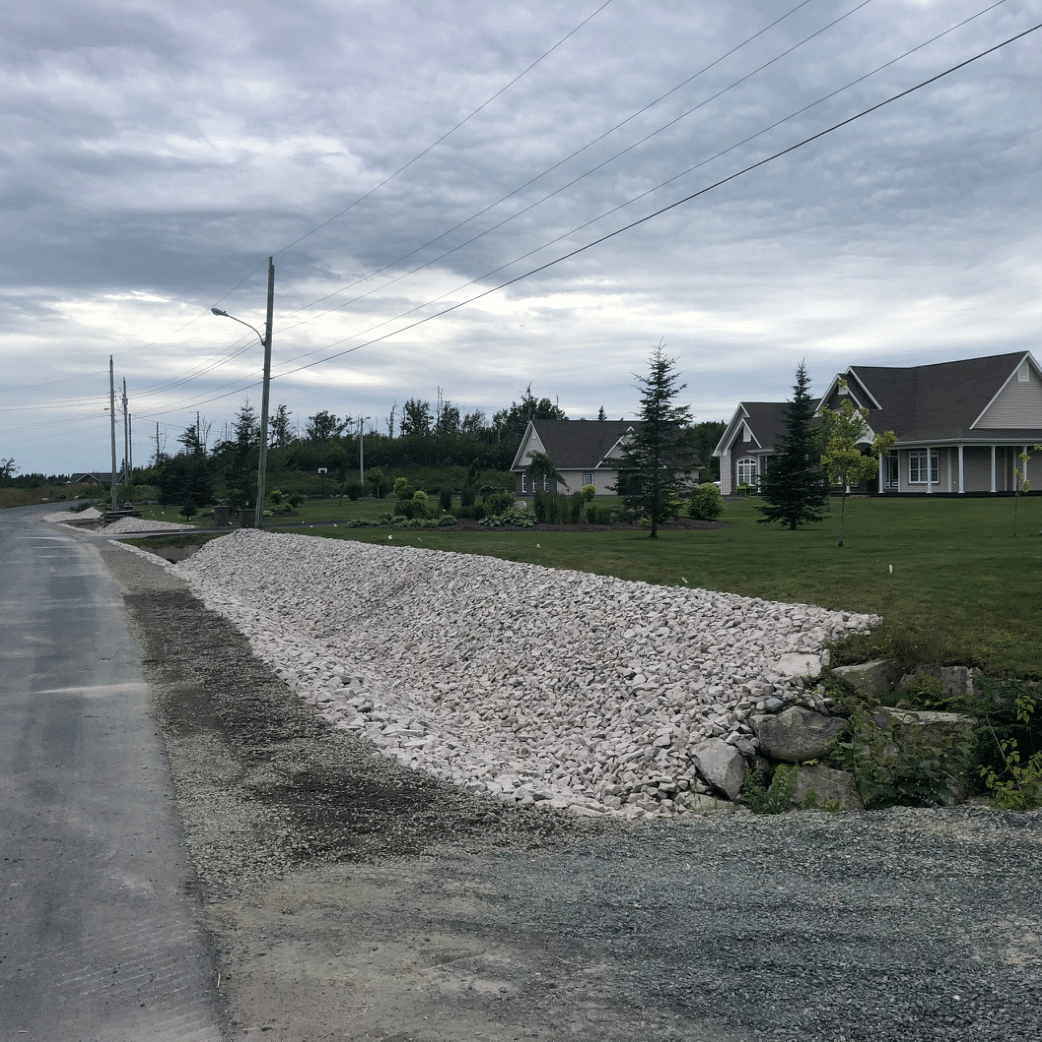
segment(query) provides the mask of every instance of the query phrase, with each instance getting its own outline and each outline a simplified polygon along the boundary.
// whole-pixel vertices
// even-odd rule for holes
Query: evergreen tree
[[[673,371],[676,360],[667,356],[661,343],[653,349],[648,378],[636,376],[641,386],[641,405],[640,424],[632,438],[624,444],[615,489],[623,498],[626,505],[649,517],[651,522],[650,538],[657,538],[657,526],[677,511],[681,499],[687,496],[694,485],[692,475],[698,464],[694,443],[689,406],[675,406],[672,401],[687,384],[677,384],[680,375]]]
[[[824,506],[828,488],[825,474],[814,469],[819,460],[820,452],[814,428],[814,403],[808,391],[810,380],[803,362],[797,369],[793,397],[785,412],[785,434],[780,440],[760,481],[760,502],[756,506],[763,515],[758,523],[781,523],[794,532],[801,525],[821,521],[824,515]]]
[[[279,404],[270,420],[269,427],[269,449],[287,449],[291,439],[291,423],[290,414],[285,404]]]

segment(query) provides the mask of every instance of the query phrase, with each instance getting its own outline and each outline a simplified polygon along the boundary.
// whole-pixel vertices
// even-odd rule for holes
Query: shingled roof
[[[1034,361],[1026,351],[911,367],[851,366],[844,375],[854,400],[869,410],[868,422],[874,431],[893,430],[900,442],[929,441],[992,441],[998,438],[1038,438],[1038,428],[1020,429],[973,428],[974,424],[1024,360]],[[822,404],[833,397],[838,383],[837,376],[822,399]]]
[[[627,420],[531,420],[530,424],[544,449],[559,470],[589,470],[598,467],[606,456],[627,432],[639,429],[641,421]],[[514,471],[527,469],[531,461],[520,457],[528,444],[528,429],[511,467]]]

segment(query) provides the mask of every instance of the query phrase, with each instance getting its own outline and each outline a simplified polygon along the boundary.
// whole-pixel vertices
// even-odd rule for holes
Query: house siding
[[[1029,382],[1019,382],[1015,374],[985,411],[980,420],[975,425],[975,429],[1013,429],[1042,428],[1042,385],[1039,381],[1038,375],[1029,364],[1028,369]]]

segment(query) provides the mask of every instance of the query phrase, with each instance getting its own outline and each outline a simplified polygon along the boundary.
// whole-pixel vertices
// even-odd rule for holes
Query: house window
[[[930,483],[939,483],[939,465],[938,454],[932,450],[915,450],[909,452],[909,483],[920,483],[925,484],[927,480],[927,463],[928,459],[930,472],[929,479]]]
[[[592,472],[583,472],[583,485],[590,485],[594,484],[593,476]]]
[[[757,484],[758,468],[756,458],[743,458],[737,462],[737,480],[739,485],[755,486]]]
[[[1017,373],[1018,382],[1026,383],[1030,381],[1029,365],[1026,360],[1019,365]]]
[[[527,477],[525,472],[521,472],[521,485],[520,490],[523,495],[527,492]]]

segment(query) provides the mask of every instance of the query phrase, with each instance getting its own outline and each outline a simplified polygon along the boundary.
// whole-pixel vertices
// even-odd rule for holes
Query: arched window
[[[757,486],[758,480],[758,465],[756,459],[747,457],[739,460],[737,464],[737,480],[739,485]]]

